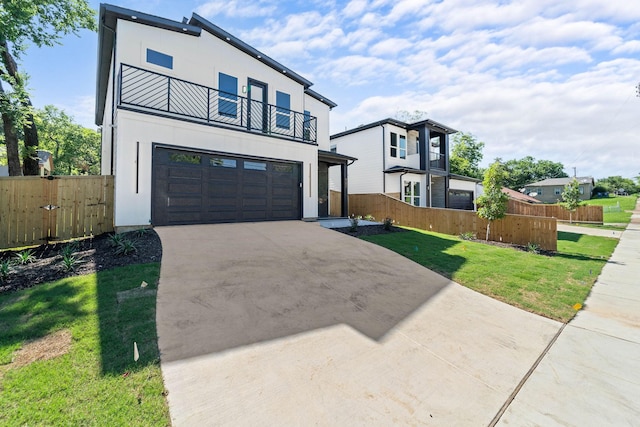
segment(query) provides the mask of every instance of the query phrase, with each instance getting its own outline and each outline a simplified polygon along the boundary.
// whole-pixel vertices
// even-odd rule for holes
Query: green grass
[[[469,288],[517,307],[563,322],[570,320],[575,313],[574,304],[583,303],[601,270],[617,244],[617,239],[569,233],[559,233],[557,254],[552,257],[470,241],[465,241],[453,236],[412,229],[408,232],[369,236],[364,239],[392,250]]]
[[[118,292],[139,288],[143,280],[149,284],[148,289],[155,289],[159,274],[159,264],[146,264],[113,269],[95,274],[68,278],[21,291],[0,296],[0,425],[126,425],[165,426],[170,424],[160,367],[155,324],[155,293],[128,293],[136,297],[117,301]],[[70,330],[72,337],[71,346],[67,354],[45,361],[37,361],[25,366],[16,368],[10,365],[15,352],[29,341],[44,337],[62,329]],[[133,341],[137,342],[140,358],[136,363],[133,359]]]
[[[630,196],[613,196],[606,198],[600,198],[588,200],[584,202],[587,205],[594,205],[603,206],[604,215],[603,222],[606,223],[620,223],[629,224],[631,217],[631,212],[636,207],[637,195],[632,195]]]

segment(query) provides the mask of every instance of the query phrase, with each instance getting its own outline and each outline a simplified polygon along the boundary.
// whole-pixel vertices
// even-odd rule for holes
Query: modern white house
[[[328,169],[334,169],[343,190],[343,212],[347,212],[347,166],[355,158],[330,152],[329,112],[337,104],[310,89],[313,83],[196,14],[180,22],[102,3],[99,18],[99,46],[95,121],[102,129],[102,174],[115,175],[115,229],[141,226],[317,218],[328,215]]]
[[[475,210],[474,201],[480,193],[480,180],[451,174],[449,162],[449,136],[458,131],[429,119],[423,120],[413,123],[407,123],[394,119],[389,118],[360,126],[331,136],[331,150],[343,155],[357,157],[358,161],[349,167],[349,194],[383,193],[416,206]],[[331,180],[332,184],[339,182],[339,177],[332,173]],[[331,189],[339,189],[339,185],[335,185]]]

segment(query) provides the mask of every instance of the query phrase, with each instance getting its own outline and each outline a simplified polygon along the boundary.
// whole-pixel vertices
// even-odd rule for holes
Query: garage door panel
[[[155,147],[154,152],[153,165],[154,183],[154,196],[152,219],[154,225],[254,221],[281,219],[299,219],[301,215],[299,179],[300,164],[270,160],[248,159],[231,155],[196,153],[174,149]]]

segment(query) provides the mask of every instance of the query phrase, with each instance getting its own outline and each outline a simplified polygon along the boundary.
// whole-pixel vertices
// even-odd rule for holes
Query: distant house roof
[[[197,37],[201,36],[201,31],[204,30],[226,42],[257,60],[292,79],[304,87],[305,93],[333,108],[337,106],[337,104],[309,88],[313,83],[234,36],[195,13],[188,22],[180,22],[108,4],[100,4],[99,18],[98,53],[96,110],[95,123],[100,126],[102,123],[108,86],[112,52],[115,41],[116,28],[118,19],[124,20]]]
[[[565,177],[563,178],[552,178],[525,185],[525,187],[533,187],[556,186],[566,186],[575,178],[573,177]],[[581,184],[590,184],[595,185],[594,177],[575,177],[578,181],[580,185]]]
[[[387,118],[382,120],[359,126],[355,128],[338,133],[330,136],[331,139],[355,133],[380,126],[386,124],[391,124],[404,129],[411,130],[416,129],[422,126],[426,126],[444,133],[449,134],[457,133],[458,131],[432,120],[428,119],[423,120],[413,123],[408,123],[392,118]]]
[[[451,173],[450,176],[450,178],[464,181],[469,181],[479,183],[483,181],[480,179],[475,178],[461,175]]]
[[[524,202],[531,203],[543,203],[539,200],[535,199],[535,198],[519,192],[505,187],[503,187],[502,192],[506,194],[512,199]]]

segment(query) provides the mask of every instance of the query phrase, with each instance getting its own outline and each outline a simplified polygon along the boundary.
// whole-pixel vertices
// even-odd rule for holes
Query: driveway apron
[[[162,367],[173,426],[214,425],[328,425],[488,425],[560,329],[559,323],[515,308],[469,290],[393,252],[310,222],[277,222],[157,227],[162,242],[163,256],[157,302],[157,324]]]

